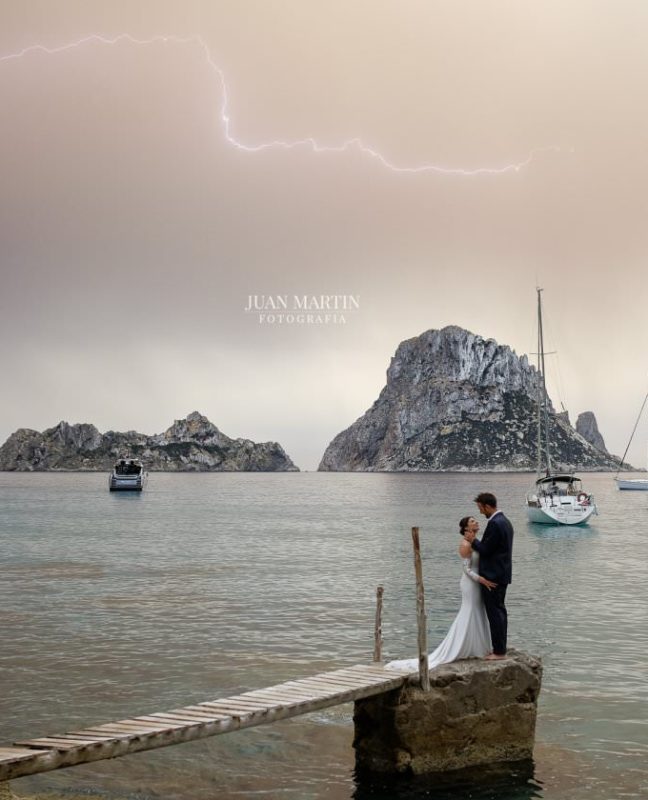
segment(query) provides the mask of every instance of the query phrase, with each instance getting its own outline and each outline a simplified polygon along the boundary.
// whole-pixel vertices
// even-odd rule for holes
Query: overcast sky
[[[386,367],[400,341],[454,323],[527,354],[535,349],[535,286],[544,286],[550,369],[550,392],[557,408],[563,401],[573,421],[582,410],[594,410],[609,449],[622,454],[648,384],[647,178],[648,4],[639,0],[384,2],[378,0],[223,2],[21,2],[4,0],[0,14],[0,337],[0,441],[21,426],[42,430],[62,420],[95,423],[99,429],[162,431],[175,419],[199,409],[229,436],[279,441],[300,468],[315,469],[328,442],[370,407],[384,384]],[[244,310],[250,295],[357,295],[360,306],[339,325],[263,324]],[[357,137],[381,159],[353,145],[341,152],[314,151],[311,145],[242,149],[276,141],[291,142],[310,137],[322,148]],[[648,417],[640,428],[630,460],[645,465]],[[217,67],[227,81],[230,142],[222,121],[222,87]],[[389,167],[436,165],[451,171],[398,172]],[[59,50],[93,34],[111,39],[131,36],[108,45],[97,40]]]

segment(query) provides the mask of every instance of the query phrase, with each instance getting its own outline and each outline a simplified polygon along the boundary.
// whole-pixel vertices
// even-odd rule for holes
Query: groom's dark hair
[[[497,500],[494,494],[487,492],[482,493],[478,494],[474,501],[485,506],[489,506],[497,509]]]

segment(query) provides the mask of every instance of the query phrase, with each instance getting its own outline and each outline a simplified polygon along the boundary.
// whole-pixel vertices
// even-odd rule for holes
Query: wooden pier
[[[12,746],[0,746],[0,782],[28,775],[182,743],[269,723],[372,696],[403,686],[409,680],[410,674],[386,670],[378,663],[358,665],[239,694],[234,696],[207,701],[166,712],[159,712],[118,721],[94,725],[78,730],[15,742]]]

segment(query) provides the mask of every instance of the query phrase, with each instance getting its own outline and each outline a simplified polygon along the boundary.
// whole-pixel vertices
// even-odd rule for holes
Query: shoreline
[[[471,468],[448,470],[324,470],[314,469],[260,470],[174,469],[170,470],[147,468],[147,473],[164,474],[195,474],[199,475],[210,474],[315,474],[331,474],[396,475],[472,475],[476,474],[495,475],[515,475],[524,474],[533,475],[537,474],[535,469],[496,468],[492,469],[475,469]],[[0,474],[93,474],[110,473],[112,468],[52,468],[48,469],[0,469]],[[554,470],[556,472],[594,474],[613,474],[619,471],[614,469],[602,469],[578,468]],[[648,472],[647,468],[625,468],[621,471],[624,475],[639,474],[644,474]]]

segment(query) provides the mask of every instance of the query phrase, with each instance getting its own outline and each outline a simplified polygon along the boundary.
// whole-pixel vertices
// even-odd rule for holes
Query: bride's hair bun
[[[471,518],[471,516],[465,516],[467,517],[462,518],[459,523],[459,533],[463,536],[466,529],[469,521]]]

